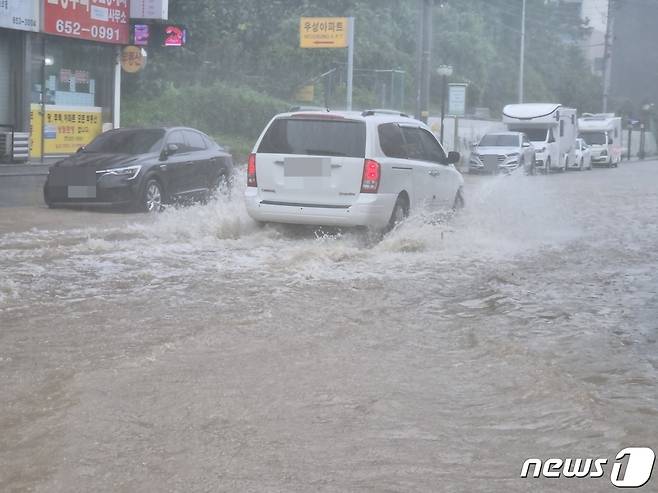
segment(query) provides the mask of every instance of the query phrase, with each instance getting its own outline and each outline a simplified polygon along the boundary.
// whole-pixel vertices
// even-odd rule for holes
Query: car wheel
[[[578,170],[579,171],[583,171],[584,167],[584,158],[581,158],[580,164]]]
[[[143,191],[141,200],[140,207],[144,212],[161,212],[163,209],[163,190],[161,184],[157,179],[152,178],[148,179]]]
[[[452,209],[456,211],[456,210],[463,209],[465,205],[465,201],[463,195],[463,190],[464,189],[460,188],[457,192],[454,200]]]
[[[397,225],[403,221],[409,214],[409,206],[408,201],[404,195],[399,195],[394,206],[389,222],[387,226],[386,231],[390,231]]]
[[[545,169],[544,171],[546,175],[550,174],[551,166],[551,159],[549,155],[545,163]]]

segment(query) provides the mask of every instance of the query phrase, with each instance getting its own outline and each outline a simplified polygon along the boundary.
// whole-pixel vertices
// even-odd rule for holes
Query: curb
[[[43,172],[35,172],[13,173],[4,173],[0,171],[0,177],[20,177],[41,176],[47,176],[48,172],[47,171]]]

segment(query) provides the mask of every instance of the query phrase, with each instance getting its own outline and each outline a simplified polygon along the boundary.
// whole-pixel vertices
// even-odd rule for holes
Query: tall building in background
[[[587,20],[591,31],[589,35],[582,45],[586,56],[591,65],[593,71],[598,74],[603,74],[603,62],[605,50],[605,38],[608,16],[608,0],[582,0],[581,14],[582,18]]]
[[[605,37],[608,15],[608,0],[562,0],[564,4],[570,4],[576,13],[575,15],[579,15],[583,21],[586,21],[588,26],[591,30],[589,34],[582,42],[583,51],[588,61],[593,72],[599,75],[603,75],[603,63],[605,48]]]
[[[654,103],[658,106],[658,1],[650,0],[615,0],[615,31],[612,55],[612,69],[611,92],[613,108],[618,110],[622,106],[627,106],[636,117],[640,116],[640,109],[642,105]]]

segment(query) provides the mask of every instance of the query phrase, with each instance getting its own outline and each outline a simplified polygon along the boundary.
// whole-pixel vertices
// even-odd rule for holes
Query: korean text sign
[[[348,18],[338,17],[302,17],[300,20],[300,48],[343,48],[347,47],[349,42],[348,33]]]
[[[44,31],[51,34],[108,43],[123,44],[128,44],[130,35],[129,20],[129,0],[44,0]]]
[[[102,122],[101,107],[66,107],[46,105],[45,123],[43,120],[41,106],[37,104],[32,104],[30,117],[31,129],[30,157],[40,157],[43,149],[46,155],[60,155],[73,154],[81,147],[91,142],[102,130]],[[42,126],[43,125],[43,135],[45,139],[45,145],[42,145]]]
[[[32,31],[39,31],[39,4],[38,0],[0,0],[0,27],[5,27],[13,29]]]

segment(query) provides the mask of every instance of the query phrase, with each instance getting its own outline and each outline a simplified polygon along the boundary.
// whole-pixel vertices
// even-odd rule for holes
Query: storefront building
[[[0,119],[1,131],[10,128],[17,132],[29,132],[31,158],[71,154],[90,141],[103,130],[119,124],[120,78],[119,52],[122,46],[129,43],[130,31],[129,0],[0,0]]]

